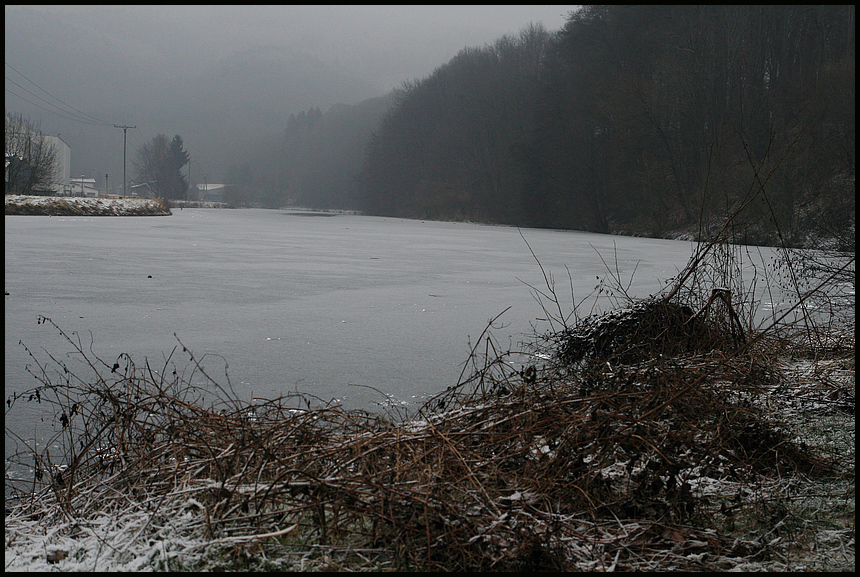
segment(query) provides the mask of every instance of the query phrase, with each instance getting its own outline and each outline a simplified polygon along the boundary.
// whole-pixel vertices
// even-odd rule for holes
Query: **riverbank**
[[[30,196],[20,195],[5,195],[5,215],[77,216],[166,216],[171,214],[171,210],[158,199],[126,198],[104,198]]]
[[[208,201],[184,200],[169,200],[171,208],[177,208],[181,209],[188,208],[226,209],[235,207],[227,203],[222,202]]]

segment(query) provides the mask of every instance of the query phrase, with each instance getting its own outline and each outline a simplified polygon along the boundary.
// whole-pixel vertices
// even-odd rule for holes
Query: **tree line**
[[[622,230],[657,235],[701,221],[706,224],[739,207],[754,182],[767,190],[743,208],[743,219],[758,242],[777,231],[789,237],[802,234],[798,206],[812,202],[848,204],[853,218],[855,144],[854,93],[854,6],[586,6],[570,15],[563,29],[553,34],[534,24],[482,48],[467,48],[428,77],[404,85],[367,145],[365,158],[358,176],[355,203],[367,213],[426,218],[448,218],[605,232]]]
[[[587,6],[571,13],[562,29],[553,33],[536,24],[482,47],[468,47],[423,79],[408,82],[391,94],[352,106],[336,105],[324,113],[317,107],[289,115],[284,129],[261,138],[223,172],[232,204],[271,207],[352,208],[376,215],[461,220],[659,236],[691,228],[720,226],[727,214],[740,213],[733,221],[740,241],[800,244],[811,227],[853,231],[855,142],[854,93],[854,6],[614,6]],[[139,178],[157,182],[177,199],[188,192],[179,170],[188,160],[178,153],[160,154],[173,144],[160,134],[139,157]],[[146,159],[158,157],[167,169],[147,169]]]

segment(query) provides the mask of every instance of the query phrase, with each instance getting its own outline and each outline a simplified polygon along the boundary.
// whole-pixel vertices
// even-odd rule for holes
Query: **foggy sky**
[[[122,181],[122,132],[111,124],[137,125],[129,133],[128,156],[158,133],[181,134],[196,166],[218,179],[233,150],[241,150],[263,131],[281,130],[288,116],[313,106],[325,111],[335,103],[352,104],[384,94],[407,80],[421,79],[456,55],[463,47],[488,45],[505,34],[515,34],[528,23],[542,23],[550,32],[560,29],[573,6],[11,6],[5,6],[5,109],[37,120],[46,134],[59,134],[72,150],[72,177],[84,174],[103,186],[104,173],[111,173],[111,183]],[[88,124],[63,118],[34,94],[57,105],[54,96],[75,110],[66,114],[99,123]]]

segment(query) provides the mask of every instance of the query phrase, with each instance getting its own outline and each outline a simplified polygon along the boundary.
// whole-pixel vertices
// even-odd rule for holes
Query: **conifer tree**
[[[177,134],[170,142],[164,134],[159,134],[150,141],[139,148],[137,152],[137,158],[134,163],[138,178],[142,183],[147,183],[159,198],[175,199],[182,200],[187,198],[188,188],[188,183],[181,171],[182,167],[187,165],[190,157],[184,147],[181,137]]]

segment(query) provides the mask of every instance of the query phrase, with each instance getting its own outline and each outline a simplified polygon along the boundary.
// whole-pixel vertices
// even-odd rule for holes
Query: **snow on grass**
[[[5,215],[86,216],[126,216],[171,215],[170,209],[164,206],[160,200],[154,199],[132,198],[110,198],[60,197],[13,195],[5,195]]]

